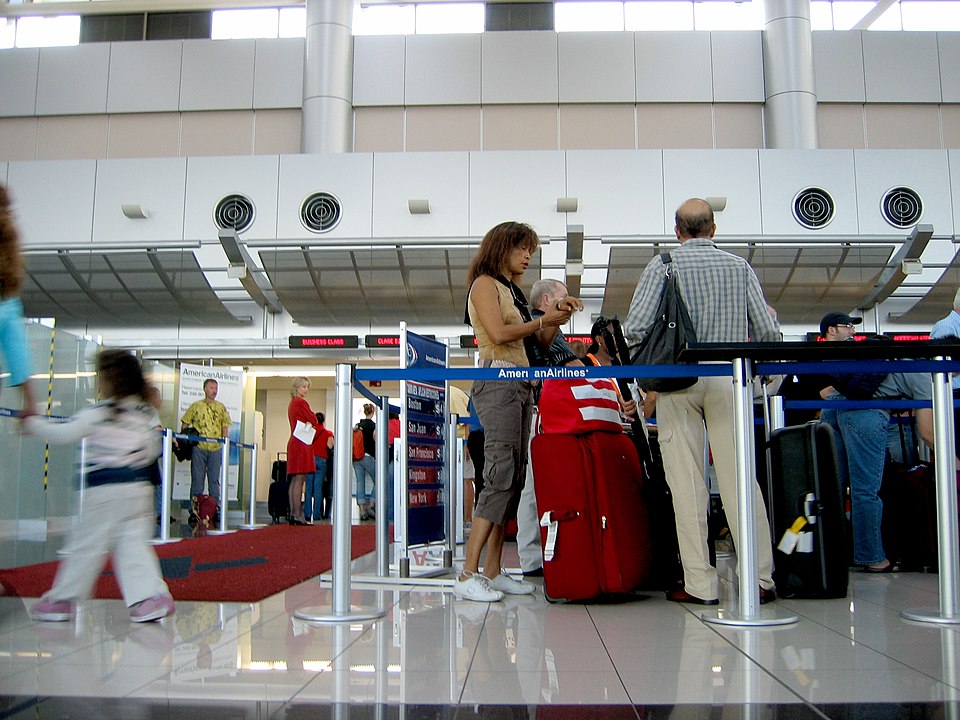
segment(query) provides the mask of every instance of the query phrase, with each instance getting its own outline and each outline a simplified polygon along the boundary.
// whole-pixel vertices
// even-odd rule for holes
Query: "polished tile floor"
[[[951,718],[960,716],[960,627],[910,623],[899,617],[901,608],[938,605],[938,575],[868,575],[852,572],[846,600],[782,600],[768,608],[800,618],[796,624],[779,628],[735,629],[702,622],[703,608],[668,603],[660,593],[641,594],[621,603],[550,605],[541,596],[515,597],[490,605],[459,601],[435,587],[389,586],[355,582],[350,600],[358,609],[381,608],[386,612],[380,621],[317,625],[293,617],[298,607],[330,608],[332,590],[315,579],[258,603],[179,602],[175,616],[154,624],[132,625],[120,600],[85,602],[73,623],[35,623],[26,614],[32,599],[0,598],[0,718],[474,718],[878,718]],[[733,597],[731,559],[721,558],[725,602]],[[370,557],[354,564],[358,580],[373,566]],[[45,556],[49,551],[21,549],[21,554]]]

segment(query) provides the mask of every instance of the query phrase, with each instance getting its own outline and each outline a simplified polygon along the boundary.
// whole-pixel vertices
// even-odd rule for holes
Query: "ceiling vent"
[[[232,229],[239,233],[248,229],[253,222],[255,213],[253,202],[245,196],[240,194],[234,194],[223,197],[217,204],[214,211],[214,219],[217,226],[220,230]]]
[[[921,218],[923,211],[922,200],[917,192],[907,187],[895,187],[885,193],[881,202],[881,212],[886,222],[897,228],[906,228],[915,225]]]
[[[802,226],[809,229],[819,229],[824,227],[832,221],[835,211],[834,200],[828,192],[820,188],[810,187],[799,192],[794,198],[792,211],[794,219]]]
[[[330,193],[319,192],[311,195],[305,199],[300,208],[300,219],[305,228],[316,233],[325,233],[336,227],[342,218],[342,209],[339,199]]]

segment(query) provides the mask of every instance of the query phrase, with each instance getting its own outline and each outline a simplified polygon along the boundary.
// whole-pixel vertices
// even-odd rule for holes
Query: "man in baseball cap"
[[[852,338],[855,333],[854,326],[862,322],[863,318],[858,316],[851,316],[841,312],[830,312],[823,317],[820,324],[820,334],[827,341],[843,341]]]

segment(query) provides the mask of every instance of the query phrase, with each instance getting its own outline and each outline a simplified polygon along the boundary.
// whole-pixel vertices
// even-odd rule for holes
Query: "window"
[[[960,31],[960,3],[954,2],[939,2],[923,0],[900,3],[903,30],[910,31]]]
[[[555,2],[555,28],[557,32],[588,31],[624,31],[624,6],[622,2],[600,2]]]
[[[305,8],[281,8],[279,14],[279,29],[278,36],[282,38],[299,37],[305,37],[306,17],[305,19],[306,12]]]
[[[355,9],[353,20],[353,34],[358,35],[378,35],[411,34],[415,33],[415,8],[412,4],[404,6],[371,6]]]
[[[762,30],[765,20],[763,2],[698,2],[694,4],[695,31],[748,30]]]
[[[35,47],[70,46],[79,44],[81,20],[79,15],[64,15],[62,16],[27,16],[19,18],[16,25],[16,47],[22,48]]]
[[[629,31],[689,31],[694,29],[694,17],[693,4],[689,2],[680,2],[673,0],[669,0],[661,2],[654,1],[648,2],[625,2],[624,7],[625,29]]]
[[[6,49],[15,47],[16,26],[16,22],[12,19],[0,18],[0,49]]]
[[[415,24],[416,34],[471,33],[482,33],[485,25],[485,12],[483,3],[451,3],[449,4],[422,4],[416,6]]]
[[[212,12],[211,27],[211,39],[270,38],[278,38],[278,9],[244,9],[242,10],[221,10]]]

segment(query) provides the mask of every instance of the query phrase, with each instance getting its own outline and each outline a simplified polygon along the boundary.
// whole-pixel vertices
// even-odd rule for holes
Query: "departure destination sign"
[[[366,348],[379,348],[400,347],[400,335],[377,335],[371,334],[365,336],[364,344]],[[430,339],[435,339],[435,335],[424,335],[421,337],[426,337]]]
[[[313,336],[289,336],[288,344],[290,349],[355,349],[359,347],[359,336],[355,335],[317,335]]]

